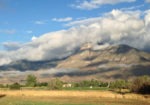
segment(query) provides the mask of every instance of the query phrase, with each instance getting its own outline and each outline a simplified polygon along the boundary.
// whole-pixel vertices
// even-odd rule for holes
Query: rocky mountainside
[[[110,46],[99,50],[100,49],[96,49],[96,50],[91,47],[86,47],[88,48],[82,47],[81,47],[80,51],[74,55],[71,56],[65,60],[61,62],[57,65],[57,68],[74,68],[79,69],[79,70],[78,74],[77,72],[73,74],[73,73],[68,75],[73,76],[90,76],[95,78],[112,79],[125,78],[123,79],[131,78],[136,76],[145,75],[150,75],[150,53],[145,52],[131,47],[127,45],[118,45],[114,46]],[[62,76],[65,74],[61,75]]]
[[[47,69],[51,68],[56,67],[58,62],[62,60],[63,59],[52,59],[54,60],[44,61],[33,61],[23,60],[11,62],[12,63],[0,66],[0,71],[4,71],[5,69],[5,71],[12,70],[27,71],[28,70],[36,71],[40,69]]]
[[[99,50],[87,49],[80,50],[79,52],[58,64],[57,67],[60,68],[75,68],[86,69],[94,67],[92,68],[95,69],[103,67],[107,64],[107,68],[108,67],[115,65],[129,66],[142,64],[146,64],[150,63],[150,54],[139,50],[126,45],[118,45],[116,46],[112,46],[102,49]]]
[[[100,45],[96,47],[91,45],[92,44],[86,44],[82,46],[75,52],[75,53],[68,57],[63,59],[58,59],[46,61],[26,61],[28,60],[15,61],[7,65],[0,66],[0,71],[3,72],[3,76],[1,73],[0,78],[5,78],[6,80],[6,74],[9,79],[5,81],[12,80],[12,75],[17,81],[19,77],[20,78],[23,78],[23,74],[26,74],[22,72],[24,72],[28,73],[28,71],[32,71],[32,73],[37,74],[40,79],[49,80],[49,78],[54,77],[59,77],[63,80],[68,81],[76,81],[88,79],[99,79],[103,80],[124,79],[131,79],[137,76],[146,75],[150,75],[150,53],[142,51],[127,45],[117,45],[101,47],[104,45]],[[16,77],[14,71],[19,71],[19,73],[16,73]],[[13,76],[11,72],[10,74],[9,71],[13,71]]]

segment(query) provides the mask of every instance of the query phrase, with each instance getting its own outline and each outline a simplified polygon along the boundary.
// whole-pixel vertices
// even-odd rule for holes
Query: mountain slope
[[[75,73],[67,74],[65,75],[75,76],[92,76],[92,78],[109,79],[125,78],[124,79],[135,77],[134,76],[146,75],[150,75],[150,54],[146,52],[138,50],[138,49],[125,45],[117,45],[115,46],[110,46],[103,49],[97,50],[95,50],[91,47],[86,49],[82,49],[82,46],[80,51],[74,55],[71,56],[65,60],[61,62],[57,65],[57,68],[74,68],[79,69],[78,74],[77,72]],[[60,75],[62,76],[66,74],[64,74]]]
[[[11,70],[15,70],[24,71],[31,70],[35,71],[41,69],[47,69],[52,68],[56,66],[58,61],[62,61],[59,59],[54,59],[56,60],[42,61],[33,61],[23,60],[11,62],[11,63],[6,65],[0,66],[0,69],[1,71],[6,70],[6,71]]]
[[[150,63],[150,54],[139,50],[126,45],[118,45],[116,46],[111,46],[104,49],[98,50],[87,49],[81,50],[76,54],[63,61],[56,66],[59,68],[79,68],[81,69],[87,67],[95,67],[102,66],[104,64],[121,64],[128,65],[135,64]]]
[[[32,73],[38,76],[39,79],[45,81],[50,79],[48,78],[59,77],[65,81],[77,81],[89,79],[99,79],[103,80],[124,79],[132,79],[137,76],[146,75],[150,75],[150,53],[142,51],[127,45],[118,45],[108,46],[102,47],[102,45],[97,45],[96,47],[91,45],[86,44],[77,49],[75,53],[70,56],[63,59],[58,59],[46,61],[26,61],[28,60],[15,61],[7,65],[0,66],[0,71],[4,73],[0,77],[2,81],[0,81],[1,82],[5,81],[3,80],[9,81],[13,81],[19,80],[19,78],[23,80],[28,73]],[[6,76],[5,74],[7,74],[7,78]]]

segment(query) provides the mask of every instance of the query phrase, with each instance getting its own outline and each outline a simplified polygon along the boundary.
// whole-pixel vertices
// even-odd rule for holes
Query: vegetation
[[[49,89],[53,90],[58,89],[62,89],[63,83],[62,81],[57,78],[55,79],[53,79],[49,82],[48,87]]]
[[[110,83],[110,88],[124,89],[127,89],[129,86],[129,82],[124,80],[117,80],[115,81]]]
[[[133,81],[131,87],[131,91],[136,93],[145,94],[150,94],[150,77],[148,76],[141,76],[143,77],[139,77],[134,80]]]
[[[47,87],[48,85],[48,83],[46,82],[39,82],[41,83],[37,83],[36,86],[41,87]]]
[[[41,94],[41,91],[36,91],[37,97],[35,96],[21,96],[17,95],[11,96],[6,95],[6,96],[0,99],[0,105],[149,105],[150,103],[149,104],[148,100],[143,100],[139,98],[140,99],[132,99],[118,98],[120,99],[112,98],[106,98],[100,97],[102,98],[96,97],[89,97],[91,94],[98,95],[98,94],[96,91],[95,93],[85,92],[86,94],[87,95],[81,96],[83,93],[84,92],[75,92],[77,93],[77,97],[71,97],[68,95],[70,94],[73,95],[74,93],[73,91],[69,92],[69,94],[65,91],[62,95],[61,93],[62,96],[60,96],[59,90],[57,94],[56,92],[56,96],[50,96],[52,97],[47,96],[43,96],[43,94]],[[47,92],[45,95],[50,94],[52,94]],[[101,95],[105,93],[103,93],[99,93],[100,96]],[[17,93],[20,94],[20,92]],[[41,97],[38,96],[41,95]],[[107,93],[106,96],[108,95]]]
[[[35,87],[37,83],[37,79],[36,76],[32,75],[28,75],[26,79],[26,86],[31,87]]]
[[[2,84],[0,84],[0,88],[4,88],[6,87]]]
[[[132,81],[118,80],[110,82],[111,83],[104,82],[97,80],[91,79],[93,80],[89,80],[73,83],[69,83],[65,82],[65,83],[57,78],[56,79],[52,79],[48,82],[50,83],[45,82],[41,82],[39,83],[34,75],[30,75],[25,79],[27,80],[25,85],[20,85],[19,83],[15,83],[10,85],[0,85],[1,88],[4,88],[9,87],[10,90],[5,91],[1,91],[1,97],[0,105],[51,105],[144,105],[142,104],[149,105],[150,103],[149,98],[146,98],[150,96],[148,95],[141,95],[129,93],[127,94],[123,94],[117,93],[113,91],[108,91],[109,89],[111,90],[115,89],[114,90],[118,89],[119,90],[124,89],[128,89],[132,92],[143,94],[150,94],[150,78],[149,76],[145,76],[136,78]],[[63,87],[64,84],[72,84],[72,86],[70,87]],[[43,91],[36,91],[37,89],[41,89]],[[27,90],[23,91],[23,89],[30,89],[32,90]],[[56,91],[50,91],[47,89],[54,90]],[[22,87],[22,91],[18,90]],[[84,91],[86,90],[91,90],[89,91]],[[56,90],[61,90],[62,91],[58,91]],[[11,90],[15,90],[16,91],[11,91]],[[79,91],[74,91],[74,90],[78,90]]]
[[[120,80],[113,81],[109,83],[110,82],[104,82],[97,80],[91,79],[93,80],[86,80],[78,82],[71,83],[71,86],[72,87],[66,87],[62,86],[65,84],[70,84],[70,83],[64,82],[57,78],[53,79],[52,79],[48,82],[38,82],[36,76],[32,75],[28,75],[26,79],[26,84],[24,85],[20,85],[19,83],[15,83],[10,85],[6,85],[0,84],[0,88],[8,88],[12,90],[16,90],[22,88],[20,89],[35,90],[48,90],[46,89],[53,90],[86,90],[111,90],[115,91],[118,89],[119,91],[116,92],[123,93],[125,93],[124,91],[122,92],[122,90],[126,89],[128,91],[126,92],[130,92],[142,94],[150,94],[150,76],[144,76],[136,78],[132,81]]]
[[[11,87],[8,87],[12,90],[17,90],[21,88],[21,85],[19,83],[15,83],[9,86]]]
[[[88,80],[75,83],[74,82],[74,87],[107,87],[108,85],[108,83],[106,82],[104,82],[92,79],[93,80]]]

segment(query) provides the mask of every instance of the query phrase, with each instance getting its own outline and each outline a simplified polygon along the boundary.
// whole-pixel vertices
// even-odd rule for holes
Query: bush
[[[95,87],[99,87],[101,83],[102,82],[100,82],[96,80],[93,79],[89,80],[85,80],[78,83],[75,83],[74,86],[77,87],[88,87],[92,86]]]
[[[117,80],[115,81],[110,83],[110,88],[121,89],[127,89],[129,85],[129,82],[124,80]]]
[[[49,89],[53,90],[57,90],[62,89],[63,83],[61,80],[57,79],[53,79],[49,82],[48,87]]]
[[[22,87],[21,86],[19,83],[15,83],[11,85],[10,86],[9,88],[13,90],[18,90]]]
[[[40,82],[42,83],[37,83],[36,87],[37,86],[41,87],[44,86],[48,86],[48,83],[46,82]]]
[[[0,88],[4,88],[6,87],[2,84],[0,84]]]
[[[26,79],[26,86],[33,87],[35,87],[37,83],[37,79],[36,76],[32,75],[28,75]]]
[[[136,93],[145,94],[150,94],[150,77],[148,76],[141,76],[143,77],[139,77],[134,80],[133,81],[131,87],[131,91]]]

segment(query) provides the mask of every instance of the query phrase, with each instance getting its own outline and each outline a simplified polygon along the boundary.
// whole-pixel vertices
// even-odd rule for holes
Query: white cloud
[[[20,48],[21,46],[22,48],[22,44],[15,42],[7,42],[3,43],[3,47],[7,50],[9,51],[12,50],[16,50]]]
[[[37,38],[38,37],[34,36],[30,39],[33,41],[37,39]]]
[[[121,10],[125,11],[134,10],[138,9],[144,6],[144,4],[140,4],[142,5],[133,6],[125,8],[121,8]]]
[[[104,43],[105,46],[100,47],[96,47],[96,49],[100,49],[105,47],[109,45],[110,44],[126,44],[139,49],[150,50],[150,19],[150,9],[149,11],[145,11],[144,18],[140,18],[142,13],[139,11],[133,11],[135,12],[130,11],[126,12],[118,10],[114,10],[100,17],[99,17],[82,20],[74,22],[72,28],[71,28],[67,30],[62,30],[54,32],[47,33],[41,36],[30,42],[24,44],[16,50],[6,51],[0,51],[0,58],[1,60],[0,65],[8,63],[12,61],[23,59],[34,61],[43,60],[48,60],[56,58],[62,58],[71,54],[75,51],[75,49],[82,45],[83,44],[88,41],[92,42],[93,44],[98,42],[103,43]]]
[[[67,22],[73,20],[73,18],[71,17],[68,17],[64,18],[53,18],[52,21],[61,22]]]
[[[46,24],[46,21],[40,20],[36,21],[33,23],[40,25]]]
[[[89,24],[95,22],[96,22],[102,18],[100,17],[97,17],[93,18],[89,18],[81,20],[72,21],[66,24],[66,26],[71,26],[82,25],[82,24],[86,25],[86,23]]]
[[[125,2],[134,2],[137,0],[83,0],[79,2],[76,4],[74,4],[71,6],[79,9],[82,9],[89,10],[98,8],[102,5],[109,4],[113,5],[114,4]]]
[[[26,33],[31,34],[34,32],[31,30],[27,30]]]
[[[9,34],[15,34],[16,32],[16,30],[14,29],[2,29],[4,30],[0,29],[0,33]]]

